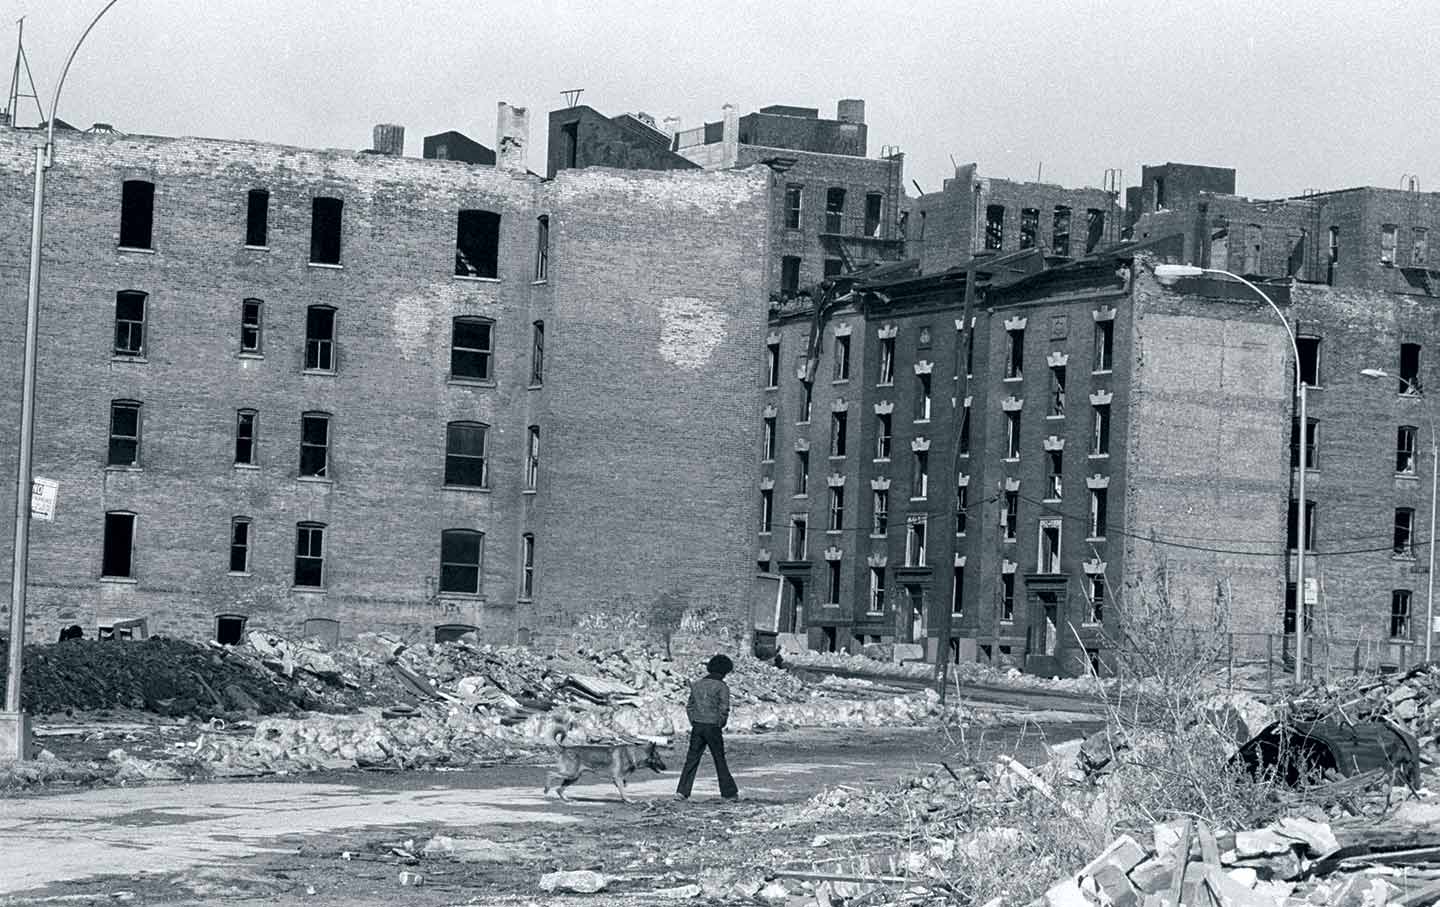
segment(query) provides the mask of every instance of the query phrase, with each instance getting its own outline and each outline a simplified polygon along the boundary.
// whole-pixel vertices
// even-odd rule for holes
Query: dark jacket
[[[708,674],[703,678],[694,682],[691,687],[686,709],[690,724],[709,724],[724,727],[728,720],[730,701],[728,685],[719,677],[713,674]]]

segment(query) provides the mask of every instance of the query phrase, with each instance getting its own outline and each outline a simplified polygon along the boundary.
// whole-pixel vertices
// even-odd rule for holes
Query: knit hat
[[[707,672],[717,675],[722,676],[729,674],[734,670],[734,665],[731,659],[727,656],[723,654],[717,654],[709,659],[706,665]]]

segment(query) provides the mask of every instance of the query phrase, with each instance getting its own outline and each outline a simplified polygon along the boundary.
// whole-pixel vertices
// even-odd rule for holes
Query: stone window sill
[[[498,284],[502,281],[497,277],[487,277],[464,275],[452,275],[454,280],[475,283]]]
[[[494,388],[498,385],[494,379],[482,379],[458,377],[452,375],[447,380],[447,384],[454,386]]]
[[[123,585],[138,585],[138,580],[133,577],[105,576],[101,576],[99,579],[101,583]]]
[[[311,261],[307,263],[307,267],[320,270],[344,270],[344,265],[337,263],[328,263]]]
[[[116,252],[131,254],[156,255],[156,250],[153,248],[146,248],[122,246],[117,246]]]
[[[147,357],[143,355],[124,354],[116,353],[111,356],[111,362],[125,362],[130,363],[145,364],[149,361]]]

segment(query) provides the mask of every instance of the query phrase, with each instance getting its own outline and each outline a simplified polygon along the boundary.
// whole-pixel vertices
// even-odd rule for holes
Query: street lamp
[[[1298,415],[1301,433],[1299,446],[1300,464],[1297,486],[1298,501],[1297,510],[1298,525],[1296,582],[1297,594],[1295,632],[1296,645],[1295,666],[1295,678],[1297,682],[1304,682],[1305,599],[1306,547],[1308,540],[1308,510],[1306,498],[1306,474],[1309,464],[1306,434],[1308,430],[1307,387],[1302,378],[1300,353],[1294,332],[1281,309],[1260,287],[1241,276],[1225,270],[1187,265],[1161,264],[1154,267],[1156,280],[1168,285],[1182,278],[1211,274],[1222,275],[1243,284],[1255,293],[1271,307],[1285,329],[1290,344],[1295,366],[1295,393],[1298,403]]]
[[[22,387],[22,406],[16,486],[8,670],[4,710],[0,712],[0,758],[28,758],[28,720],[21,708],[21,691],[28,565],[29,531],[31,499],[34,408],[41,260],[44,228],[43,213],[46,172],[53,163],[53,141],[58,101],[71,65],[82,43],[97,23],[119,0],[109,0],[91,21],[69,52],[50,106],[44,145],[36,149],[31,240]]]
[[[1434,630],[1434,588],[1437,481],[1440,477],[1440,443],[1437,439],[1436,426],[1433,418],[1429,418],[1432,467],[1429,524],[1426,619],[1425,624],[1425,662],[1431,661]],[[1360,374],[1368,378],[1398,380],[1407,392],[1424,399],[1423,389],[1415,382],[1392,374],[1384,369],[1368,368],[1361,370]]]

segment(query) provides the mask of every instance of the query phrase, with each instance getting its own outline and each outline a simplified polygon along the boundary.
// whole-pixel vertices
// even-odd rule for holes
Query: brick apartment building
[[[724,105],[722,119],[684,130],[673,117],[659,124],[646,113],[607,117],[582,104],[550,113],[548,174],[565,169],[604,166],[639,169],[725,169],[765,162],[774,170],[769,243],[770,253],[768,287],[773,298],[787,298],[825,279],[853,271],[871,263],[899,260],[903,250],[906,197],[903,182],[903,153],[886,145],[878,158],[868,157],[868,137],[863,99],[839,100],[836,119],[821,118],[818,109],[774,104],[742,116],[733,105]]]
[[[763,347],[771,182],[768,168],[662,173],[591,169],[544,179],[525,170],[526,112],[501,104],[494,165],[464,162],[475,151],[442,133],[427,159],[403,158],[399,127],[378,127],[374,152],[319,151],[251,142],[62,132],[48,183],[34,472],[60,482],[56,519],[32,526],[30,631],[44,639],[71,622],[93,628],[143,616],[152,632],[229,640],[250,625],[347,637],[369,629],[427,638],[440,625],[471,625],[492,641],[640,631],[657,596],[677,592],[721,634],[738,638],[749,618],[754,500],[749,491],[759,430],[753,352]],[[33,150],[40,138],[32,130],[0,128],[0,181],[12,203],[0,209],[5,306],[0,331],[0,417],[17,425]],[[0,448],[0,474],[15,474],[14,438]],[[0,546],[10,549],[11,512],[4,513]]]

